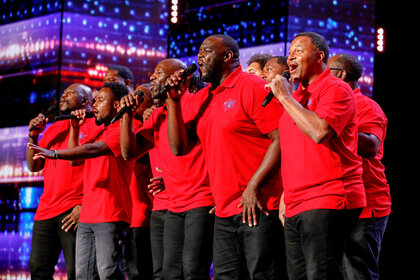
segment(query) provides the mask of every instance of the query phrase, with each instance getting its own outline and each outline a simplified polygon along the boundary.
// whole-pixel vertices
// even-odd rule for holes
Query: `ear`
[[[233,52],[230,50],[229,50],[224,53],[224,57],[223,58],[225,62],[227,62],[231,59],[233,59]]]
[[[346,78],[347,74],[346,70],[340,70],[340,73],[339,78],[344,81],[346,81]]]
[[[318,51],[318,63],[323,63],[325,58],[325,53],[322,51]]]
[[[115,100],[113,104],[113,108],[116,109],[118,109],[120,105],[120,101],[119,100]]]
[[[124,84],[128,87],[132,86],[131,85],[131,81],[129,79],[125,79],[124,82]]]

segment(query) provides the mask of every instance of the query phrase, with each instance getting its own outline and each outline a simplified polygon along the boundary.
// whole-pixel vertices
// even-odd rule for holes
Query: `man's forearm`
[[[106,144],[106,143],[100,140],[94,143],[89,143],[77,146],[72,148],[57,150],[57,158],[59,159],[73,161],[82,160],[112,154],[112,152]]]
[[[334,131],[330,127],[327,122],[318,116],[318,114],[312,111],[305,108],[292,97],[293,96],[288,95],[278,99],[286,111],[293,120],[297,126],[302,132],[313,140],[317,143],[321,143],[326,140],[334,136]]]
[[[168,138],[169,142],[172,152],[176,155],[182,155],[186,153],[188,149],[189,141],[187,132],[185,124],[182,115],[181,103],[178,101],[171,100],[166,102],[168,110]]]

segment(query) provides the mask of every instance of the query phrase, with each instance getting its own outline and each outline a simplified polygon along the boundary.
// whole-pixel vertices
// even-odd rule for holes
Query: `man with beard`
[[[165,184],[165,190],[169,198],[168,210],[164,220],[162,279],[209,279],[209,272],[212,256],[211,252],[214,217],[209,212],[214,205],[209,185],[207,169],[199,141],[183,156],[175,156],[171,151],[168,141],[168,122],[166,105],[154,110],[137,133],[133,131],[131,122],[133,113],[125,114],[121,122],[121,146],[124,157],[129,159],[140,156],[153,146],[160,157],[160,166]],[[177,59],[171,58],[159,62],[150,78],[151,88],[154,98],[159,97],[168,77],[177,70],[186,68],[185,64]],[[128,95],[122,99],[121,103],[130,106],[138,104],[138,95]],[[184,106],[191,94],[187,93],[182,101]]]
[[[83,197],[78,229],[76,239],[76,279],[91,279],[95,272],[95,258],[100,279],[123,279],[123,275],[120,269],[121,247],[125,232],[131,221],[131,201],[129,185],[135,161],[125,161],[121,155],[119,121],[111,124],[111,120],[117,114],[121,98],[129,93],[124,85],[114,82],[106,83],[99,91],[93,105],[93,110],[95,117],[95,121],[87,120],[88,132],[82,145],[79,141],[79,129],[85,121],[85,110],[72,111],[79,119],[70,121],[69,149],[51,150],[28,144],[29,148],[35,151],[34,160],[44,158],[55,160],[67,160],[75,163],[84,162],[83,185]]]
[[[58,162],[48,159],[33,159],[34,151],[26,148],[26,159],[29,170],[36,172],[44,168],[44,191],[42,195],[36,212],[32,235],[32,240],[29,264],[32,279],[52,279],[60,252],[63,251],[68,279],[75,280],[75,252],[76,230],[79,221],[80,205],[82,201],[82,183],[83,165],[77,166],[72,166],[66,161]],[[65,149],[68,145],[70,127],[68,121],[59,121],[49,126],[38,143],[39,135],[44,131],[48,119],[43,114],[39,114],[36,118],[32,119],[29,124],[30,129],[28,143],[35,144],[47,149]],[[60,113],[67,114],[74,110],[83,108],[87,111],[91,110],[92,95],[90,87],[80,84],[72,84],[64,90],[59,102]],[[85,126],[81,126],[81,136],[82,138],[86,133]]]
[[[285,111],[279,121],[279,129],[281,148],[282,175],[284,188],[285,217],[284,228],[289,279],[343,279],[341,265],[346,243],[351,227],[356,221],[366,203],[365,192],[362,180],[362,160],[357,154],[357,127],[356,106],[352,90],[349,85],[332,75],[327,66],[327,60],[329,56],[329,48],[326,40],[321,35],[311,32],[305,32],[296,35],[289,49],[288,63],[292,81],[300,83],[299,87],[292,95],[292,86],[286,79],[278,75],[268,86],[283,106]]]
[[[251,279],[281,279],[285,278],[284,248],[282,248],[282,232],[278,214],[279,199],[282,192],[282,185],[279,173],[280,153],[278,129],[278,120],[283,110],[275,101],[264,107],[260,106],[268,93],[264,88],[265,82],[259,77],[242,71],[239,60],[239,47],[234,39],[226,35],[212,35],[204,40],[199,50],[197,62],[201,73],[202,80],[210,84],[190,98],[187,107],[181,107],[184,84],[180,85],[180,72],[176,72],[168,81],[170,86],[181,85],[179,90],[170,90],[166,104],[168,111],[168,129],[169,142],[174,153],[183,156],[198,139],[202,145],[208,168],[211,187],[216,207],[213,254],[215,279],[245,279],[248,272]]]

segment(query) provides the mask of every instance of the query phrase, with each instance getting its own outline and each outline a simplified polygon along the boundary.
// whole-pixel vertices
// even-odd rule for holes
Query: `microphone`
[[[44,115],[45,117],[50,119],[57,111],[57,106],[55,105],[51,105],[53,106],[50,106],[47,110]],[[29,131],[32,131],[37,128],[33,126],[32,125],[29,129]]]
[[[72,119],[77,119],[77,116],[76,116],[72,114],[63,114],[65,115],[60,115],[55,117],[55,121],[58,121]],[[86,116],[86,118],[90,118],[94,117],[94,113],[92,112],[86,112],[85,118]]]
[[[193,73],[197,70],[197,65],[193,63],[186,68],[184,72],[180,73],[181,78],[181,82],[182,84],[185,80],[187,78]],[[154,95],[154,99],[159,99],[163,100],[167,98],[167,91],[168,91],[173,87],[168,84],[166,84],[162,90],[155,96]]]
[[[267,95],[262,104],[263,108],[264,107],[269,104],[272,99],[273,99],[274,95],[271,90]],[[290,79],[290,73],[287,71],[285,71],[281,73],[281,77],[282,76],[288,80]]]
[[[117,113],[111,121],[111,125],[112,124],[121,118],[127,111],[131,106],[124,106],[121,110],[117,112]],[[144,93],[143,91],[139,90],[134,93],[138,96],[139,96],[140,100],[143,97]],[[141,100],[140,104],[142,102]]]

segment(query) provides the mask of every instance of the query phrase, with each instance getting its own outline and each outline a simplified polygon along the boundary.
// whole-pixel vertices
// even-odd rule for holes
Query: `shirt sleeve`
[[[279,120],[284,110],[280,103],[274,98],[269,104],[264,107],[261,105],[269,92],[269,90],[264,88],[264,83],[257,83],[254,87],[250,89],[244,88],[245,91],[242,98],[243,107],[245,112],[248,116],[255,124],[262,134],[266,134],[278,129]]]
[[[355,103],[353,95],[350,88],[345,87],[341,85],[334,85],[325,89],[321,92],[319,101],[315,111],[320,118],[324,119],[337,135],[340,135],[343,130],[348,124],[351,119],[353,119],[356,113],[355,108]]]
[[[382,141],[384,137],[387,121],[385,116],[383,112],[378,105],[373,102],[368,102],[366,101],[362,104],[358,103],[357,107],[358,115],[358,130],[359,132],[372,134]]]

